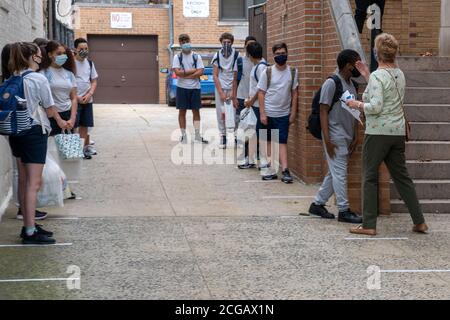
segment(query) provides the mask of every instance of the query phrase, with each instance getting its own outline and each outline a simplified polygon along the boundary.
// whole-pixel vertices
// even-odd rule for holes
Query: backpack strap
[[[90,68],[90,76],[89,80],[92,81],[92,77],[93,65],[93,61],[88,59],[88,61]]]
[[[22,74],[22,78],[36,71],[29,70],[27,71],[26,71]]]
[[[269,88],[271,83],[272,73],[272,66],[270,66],[266,69],[267,81],[267,92]]]
[[[198,55],[195,53],[193,53],[193,56],[194,68],[197,69]]]
[[[263,65],[268,66],[267,62],[263,61],[262,61],[260,62],[256,65],[256,67],[254,73],[254,74],[255,79],[258,83],[259,81],[257,74],[257,71],[260,65]]]
[[[335,74],[330,76],[329,75],[328,79],[332,79],[334,81],[335,85],[335,92],[333,97],[332,104],[330,107],[330,111],[334,104],[339,100],[343,93],[343,87],[342,82],[339,76]]]
[[[234,53],[234,58],[232,68],[233,71],[234,69],[234,67],[239,58],[239,53],[236,49]],[[242,57],[241,59],[241,64],[242,62]],[[238,67],[239,67],[239,63],[238,63]]]
[[[295,80],[296,70],[294,67],[290,67],[291,75],[291,92],[293,89],[294,84]]]
[[[183,59],[183,58],[181,53],[177,55],[179,61],[180,67],[181,68],[184,70]]]

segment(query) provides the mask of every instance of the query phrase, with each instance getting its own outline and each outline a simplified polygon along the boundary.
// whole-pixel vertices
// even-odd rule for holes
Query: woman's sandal
[[[358,226],[358,227],[350,229],[350,233],[355,234],[366,235],[371,236],[375,236],[376,234],[376,229],[366,229],[361,225]]]
[[[421,223],[423,224],[414,225],[412,231],[418,233],[425,234],[429,233],[426,231],[428,231],[428,227],[425,223]]]

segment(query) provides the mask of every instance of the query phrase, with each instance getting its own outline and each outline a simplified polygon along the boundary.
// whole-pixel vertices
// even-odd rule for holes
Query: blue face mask
[[[183,45],[182,43],[181,49],[182,47],[182,52],[186,54],[187,54],[191,53],[192,47],[193,46],[189,43],[184,43]]]
[[[63,66],[66,62],[68,60],[68,56],[65,54],[60,55],[56,56],[55,61],[55,63],[59,66]]]

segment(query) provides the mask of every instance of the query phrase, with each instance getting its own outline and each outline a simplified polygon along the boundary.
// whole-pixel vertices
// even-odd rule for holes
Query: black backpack
[[[311,109],[311,113],[308,119],[308,123],[307,128],[312,135],[317,139],[322,140],[322,132],[320,118],[320,99],[322,87],[321,87],[314,96]],[[332,79],[335,83],[335,92],[329,111],[330,112],[336,102],[340,100],[340,98],[344,92],[343,91],[343,86],[340,77],[335,74],[328,77],[327,79]],[[358,92],[358,83],[353,80],[351,80],[353,83]]]

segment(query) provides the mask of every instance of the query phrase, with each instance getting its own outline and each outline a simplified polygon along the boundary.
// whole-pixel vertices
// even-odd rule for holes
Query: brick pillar
[[[298,68],[300,80],[299,97],[299,113],[296,123],[290,128],[289,149],[289,165],[294,173],[306,183],[320,183],[327,171],[327,167],[321,142],[314,138],[306,129],[307,119],[311,110],[311,104],[314,93],[318,90],[325,79],[337,69],[336,60],[338,53],[342,50],[328,3],[324,0],[273,0],[268,2],[267,17],[269,63],[271,58],[271,47],[274,43],[284,41],[289,46],[289,64]],[[357,149],[350,159],[348,178],[348,190],[350,203],[353,210],[362,212],[362,187],[361,183],[362,169],[362,145],[364,134],[362,126],[359,127],[359,143]],[[389,195],[389,178],[386,170],[381,167],[380,172],[380,191],[379,195],[380,213],[384,214],[390,212]]]

